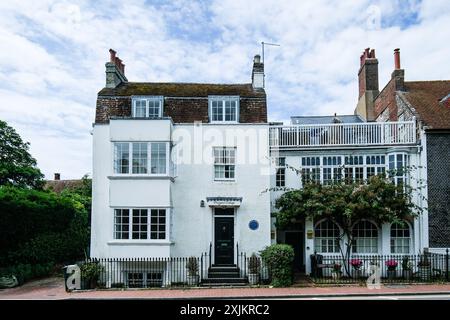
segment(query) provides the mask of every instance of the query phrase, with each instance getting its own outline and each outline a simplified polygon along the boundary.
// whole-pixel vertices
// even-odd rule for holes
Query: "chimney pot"
[[[54,173],[54,180],[60,180],[60,173]]]
[[[395,70],[397,70],[401,69],[400,58],[400,49],[398,48],[394,50],[394,58],[395,66]]]
[[[109,49],[110,55],[110,62],[114,63],[115,61],[116,55],[116,51],[112,49]]]

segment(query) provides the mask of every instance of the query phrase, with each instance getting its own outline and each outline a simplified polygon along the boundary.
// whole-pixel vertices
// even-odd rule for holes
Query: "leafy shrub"
[[[53,272],[54,268],[54,263],[45,263],[43,264],[20,264],[4,268],[0,272],[0,276],[8,276],[15,275],[20,285],[29,280],[40,277],[47,276]]]
[[[265,264],[268,266],[272,279],[271,285],[275,287],[284,287],[292,285],[292,267],[294,259],[294,252],[293,248],[289,245],[283,244],[275,244],[265,248],[261,253],[261,256]]]

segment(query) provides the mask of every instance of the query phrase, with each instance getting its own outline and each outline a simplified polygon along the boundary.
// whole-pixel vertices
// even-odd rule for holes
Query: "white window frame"
[[[159,271],[155,271],[135,270],[127,270],[125,271],[124,272],[124,278],[126,279],[127,287],[132,288],[143,288],[160,287],[163,285],[164,279],[164,272],[163,270]],[[161,286],[148,286],[148,274],[161,274]],[[142,276],[142,286],[134,286],[130,287],[129,273],[130,274],[141,274]]]
[[[357,254],[377,254],[380,250],[379,246],[380,242],[381,229],[380,231],[380,229],[375,222],[366,219],[362,219],[353,224],[351,232],[352,232],[352,239],[354,243],[352,245],[352,253]],[[374,226],[377,234],[376,239],[376,246],[367,246],[365,243],[362,247],[357,245],[357,240],[364,240],[364,242],[371,241],[376,237],[365,237],[367,236],[359,237],[355,237],[353,233],[355,227],[360,223],[369,223],[373,226]],[[361,251],[359,251],[361,247],[365,249],[370,248],[376,248],[376,251],[372,252],[374,251],[367,252],[367,250]],[[359,229],[362,230],[368,230],[366,229]]]
[[[131,142],[127,141],[113,141],[112,144],[113,176],[159,176],[164,177],[170,175],[170,147],[169,142],[165,141],[135,141]],[[146,169],[147,173],[133,173],[133,143],[147,143],[147,154]],[[165,155],[166,159],[165,168],[165,173],[151,173],[152,164],[152,144],[156,144],[161,143],[165,144]],[[126,173],[116,172],[116,166],[117,162],[116,157],[115,146],[116,142],[118,144],[128,144],[128,172]]]
[[[145,118],[155,119],[160,118],[162,118],[163,114],[163,105],[164,97],[162,96],[133,96],[132,99],[132,117],[136,119],[136,101],[145,101]],[[149,114],[149,102],[151,101],[155,101],[159,102],[159,112],[157,117],[150,117]],[[137,118],[141,118],[143,117],[139,117]]]
[[[157,208],[153,207],[112,207],[113,227],[113,236],[114,241],[133,242],[153,242],[157,243],[166,242],[170,241],[171,234],[170,229],[171,212],[170,208],[164,207]],[[147,237],[140,239],[133,239],[133,210],[147,210]],[[165,210],[165,222],[164,239],[152,239],[151,236],[152,231],[151,228],[151,210]],[[128,210],[128,238],[116,238],[116,210]],[[157,235],[161,232],[158,227]],[[120,233],[122,234],[125,232],[121,231]],[[138,225],[141,225],[140,221]],[[121,225],[125,225],[122,222]]]
[[[313,181],[316,183],[322,183],[322,173],[323,171],[321,167],[322,161],[322,156],[318,156],[312,155],[311,156],[307,156],[301,157],[300,161],[301,169],[301,181],[304,186],[305,182],[309,182]],[[314,177],[315,178],[311,179],[312,174],[313,176],[313,171],[315,171]],[[312,159],[314,158],[315,163],[313,166],[312,162]],[[307,162],[309,158],[310,164],[307,163]],[[317,158],[319,162],[319,163],[316,162]],[[305,177],[305,175],[306,174],[309,176]]]
[[[235,147],[231,147],[217,146],[212,148],[213,154],[213,175],[214,181],[222,181],[235,182],[236,180],[236,158],[237,148]],[[221,158],[222,162],[216,163],[215,150],[217,149],[224,150],[231,149],[229,150],[234,150],[234,156],[233,163],[226,163],[223,158]],[[217,178],[216,175],[216,166],[224,166],[222,167],[229,166],[233,166],[234,168],[233,170],[234,174],[233,178]]]
[[[322,219],[315,224],[314,229],[314,250],[318,252],[319,253],[331,253],[329,254],[339,253],[339,243],[335,243],[340,240],[339,239],[341,234],[341,230],[338,224],[337,224],[331,220],[327,219]],[[338,232],[338,236],[335,238],[336,237],[322,236],[317,236],[318,228],[322,223],[327,223],[327,222],[335,226]],[[324,247],[323,246],[322,244],[318,245],[319,241],[326,241],[326,251],[318,250],[320,245],[320,250]],[[334,230],[335,229],[331,229],[327,228],[328,229],[321,229],[320,232],[325,232]],[[330,249],[329,241],[333,241],[332,250],[328,250]]]
[[[285,187],[286,185],[286,158],[284,157],[279,157],[275,159],[276,163],[276,167],[275,182],[275,186],[278,187]]]
[[[386,159],[387,171],[391,179],[394,181],[395,185],[398,185],[400,179],[401,182],[402,180],[403,185],[405,188],[409,181],[407,172],[409,164],[410,158],[408,153],[404,152],[398,152],[394,153],[389,153],[386,155]],[[398,160],[398,156],[401,155],[402,157],[402,174],[398,175],[399,171]],[[391,161],[390,157],[393,156],[394,158],[393,164],[393,168],[391,168]],[[391,170],[395,171],[393,176]]]
[[[390,242],[389,241],[390,246],[390,250],[391,254],[409,254],[411,253],[412,243],[412,229],[409,223],[405,221],[404,222],[404,229],[407,229],[409,233],[409,237],[401,237],[397,236],[393,237],[392,235],[393,227],[398,223],[392,223],[390,226],[389,232]],[[408,243],[408,252],[396,252],[399,248],[397,243],[396,240],[401,240],[406,240]],[[402,249],[405,246],[401,246]]]
[[[208,115],[210,123],[239,123],[240,103],[240,97],[238,96],[208,96]],[[226,101],[236,101],[236,120],[226,121],[225,118],[225,109]],[[212,113],[212,102],[214,101],[220,101],[223,103],[222,108],[222,120],[213,120]]]

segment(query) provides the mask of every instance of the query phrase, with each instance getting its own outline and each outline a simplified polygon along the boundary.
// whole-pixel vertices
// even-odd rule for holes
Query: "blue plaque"
[[[259,224],[257,220],[251,220],[249,223],[249,228],[252,230],[257,230],[259,226]]]

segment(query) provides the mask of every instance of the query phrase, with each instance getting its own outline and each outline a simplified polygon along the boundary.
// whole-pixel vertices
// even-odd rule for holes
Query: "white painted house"
[[[110,49],[111,59],[106,65],[106,87],[99,92],[93,134],[93,194],[91,256],[98,258],[158,258],[198,256],[206,252],[210,255],[213,265],[230,266],[237,264],[238,254],[245,253],[250,256],[270,244],[270,194],[261,192],[270,188],[270,170],[266,97],[263,86],[263,65],[255,55],[251,83],[243,84],[147,83],[129,83],[124,74],[124,66],[114,51]],[[133,271],[127,278],[145,277],[145,271],[140,275]],[[163,267],[159,276],[168,270]]]

